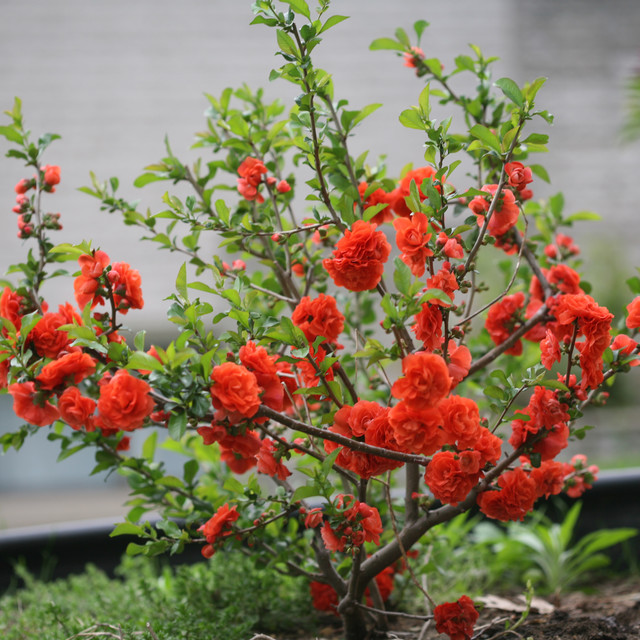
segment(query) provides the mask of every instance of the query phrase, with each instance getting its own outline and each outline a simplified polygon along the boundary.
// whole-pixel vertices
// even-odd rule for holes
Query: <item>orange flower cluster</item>
[[[556,321],[548,323],[545,337],[540,344],[544,366],[550,368],[555,361],[559,361],[561,357],[560,343],[569,344],[573,341],[580,354],[580,365],[582,372],[582,389],[596,389],[602,382],[604,377],[602,370],[603,363],[602,356],[611,342],[610,329],[613,316],[606,308],[598,305],[592,297],[582,293],[556,296],[547,302]]]
[[[103,251],[97,250],[79,257],[79,262],[81,273],[74,281],[74,287],[76,302],[80,308],[84,308],[87,304],[91,304],[91,308],[104,303],[105,296],[111,295],[116,309],[122,314],[126,314],[130,308],[137,309],[142,309],[144,305],[141,287],[141,279],[138,271],[131,268],[129,264],[122,262],[112,263],[109,269],[110,257]]]
[[[495,237],[502,236],[514,226],[517,222],[519,214],[519,209],[513,192],[508,189],[502,189],[500,196],[500,201],[494,210],[488,225],[487,230],[489,234]],[[469,207],[477,217],[478,226],[483,226],[485,220],[484,214],[489,210],[491,201],[497,192],[498,184],[489,184],[482,187],[481,189],[492,197],[475,196],[469,204]]]
[[[395,450],[399,449],[389,425],[389,409],[385,408],[374,402],[360,400],[353,406],[345,405],[338,410],[334,416],[334,423],[328,430],[350,438],[357,438],[370,445]],[[397,461],[356,451],[347,447],[342,448],[336,459],[336,464],[341,467],[353,471],[363,478],[369,478],[395,468],[402,466],[402,462]],[[324,440],[325,451],[329,454],[342,445],[329,440]]]
[[[359,547],[365,542],[372,542],[378,545],[380,536],[383,530],[379,513],[377,509],[355,499],[353,495],[339,494],[336,499],[334,505],[339,512],[338,516],[331,520],[338,521],[333,528],[327,519],[321,530],[321,535],[327,549],[331,551],[344,551],[347,546]]]
[[[260,203],[264,203],[264,198],[258,189],[264,181],[270,188],[274,186],[277,193],[284,194],[291,191],[291,187],[286,180],[278,180],[272,176],[263,181],[263,175],[268,174],[268,169],[262,161],[256,158],[251,157],[247,157],[239,166],[237,170],[239,177],[237,180],[237,187],[240,194],[245,200]]]

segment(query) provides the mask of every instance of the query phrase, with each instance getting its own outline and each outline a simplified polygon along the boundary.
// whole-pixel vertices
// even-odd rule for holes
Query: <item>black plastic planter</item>
[[[16,580],[13,568],[16,562],[23,562],[34,576],[45,578],[58,578],[82,571],[87,563],[92,563],[112,575],[126,549],[127,544],[136,538],[127,536],[109,537],[113,527],[113,520],[102,520],[74,522],[61,525],[32,527],[0,531],[0,594],[10,587]],[[640,468],[613,472],[603,472],[591,490],[587,491],[582,498],[583,506],[576,533],[580,537],[588,533],[602,528],[633,527],[640,531]],[[202,559],[199,548],[195,545],[178,556],[166,557],[168,562],[177,564],[197,561]],[[640,557],[640,535],[628,541],[635,556]],[[556,508],[548,509],[548,516],[556,519],[560,517],[560,510]]]

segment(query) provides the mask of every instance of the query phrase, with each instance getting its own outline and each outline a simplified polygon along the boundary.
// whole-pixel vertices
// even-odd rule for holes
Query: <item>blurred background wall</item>
[[[250,0],[110,0],[6,1],[0,2],[0,108],[10,109],[15,95],[22,98],[27,127],[37,134],[47,131],[63,135],[49,150],[45,161],[62,167],[62,181],[55,194],[47,196],[46,206],[63,214],[60,241],[76,242],[91,238],[115,260],[127,261],[141,271],[146,309],[126,316],[133,331],[145,327],[156,340],[168,334],[163,297],[168,293],[181,259],[142,242],[118,218],[99,211],[98,202],[76,190],[89,182],[90,169],[102,180],[118,175],[123,198],[141,200],[140,208],[157,211],[167,182],[138,190],[131,185],[144,166],[164,156],[163,139],[167,134],[177,157],[190,158],[193,133],[204,127],[205,91],[217,96],[226,86],[265,86],[267,96],[292,101],[297,89],[281,81],[268,83],[269,70],[280,65],[281,58],[273,56],[275,32],[260,25],[251,27]],[[602,214],[602,221],[576,229],[597,299],[619,313],[629,293],[622,280],[640,260],[636,192],[640,143],[623,145],[621,131],[625,110],[625,83],[640,63],[640,4],[634,0],[535,0],[452,0],[446,3],[421,0],[334,0],[333,12],[357,17],[330,30],[317,51],[317,64],[333,74],[337,96],[347,98],[354,108],[376,101],[385,104],[360,127],[351,147],[354,153],[371,148],[370,161],[385,153],[390,175],[396,175],[407,162],[423,163],[420,133],[403,128],[396,119],[401,110],[416,102],[422,85],[392,52],[370,52],[367,47],[374,38],[391,35],[398,25],[410,32],[414,20],[425,19],[431,23],[421,42],[427,57],[439,57],[447,69],[471,41],[488,55],[499,56],[494,78],[508,76],[521,83],[543,75],[549,78],[537,101],[557,117],[551,130],[540,120],[532,130],[551,134],[550,153],[534,159],[547,167],[553,184],[533,183],[536,198],[564,191],[567,211],[592,210]],[[57,447],[47,441],[45,429],[18,454],[12,451],[0,458],[0,527],[62,518],[117,513],[124,488],[116,479],[86,478],[93,462],[90,454],[56,466]],[[609,413],[598,438],[590,438],[590,458],[603,465],[635,464],[640,441],[633,428],[636,408],[625,403],[624,390],[614,419]],[[0,198],[4,211],[0,236],[0,272],[26,250],[16,238],[13,185],[26,175],[17,161],[4,158],[7,144],[0,138]],[[0,432],[17,427],[7,396],[0,396]],[[46,290],[52,306],[69,297],[69,281]],[[627,395],[633,395],[639,379],[626,384]]]

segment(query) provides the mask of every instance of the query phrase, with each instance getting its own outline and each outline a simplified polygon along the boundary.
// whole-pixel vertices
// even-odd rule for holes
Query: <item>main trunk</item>
[[[354,607],[352,611],[343,613],[341,616],[343,623],[345,640],[366,640],[369,636],[371,630],[367,628],[365,618],[361,610],[356,607]]]

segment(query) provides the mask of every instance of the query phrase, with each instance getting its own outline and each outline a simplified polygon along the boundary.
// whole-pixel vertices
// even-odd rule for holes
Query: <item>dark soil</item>
[[[482,608],[473,640],[489,640],[495,637],[520,640],[640,640],[640,579],[604,582],[596,592],[587,594],[579,592],[562,596],[560,600],[554,603],[549,600],[536,599],[526,620],[513,630],[505,633],[506,624],[513,626],[521,616],[520,612],[507,610],[518,607],[523,602],[517,598],[493,598]],[[431,623],[425,631],[420,621],[394,617],[390,621],[390,631],[386,634],[386,640],[446,640],[446,636],[438,634]],[[297,640],[337,640],[342,637],[340,628],[327,619],[327,626],[319,630],[318,635]],[[372,640],[382,640],[385,636],[374,636]],[[265,639],[269,636],[257,636]]]

